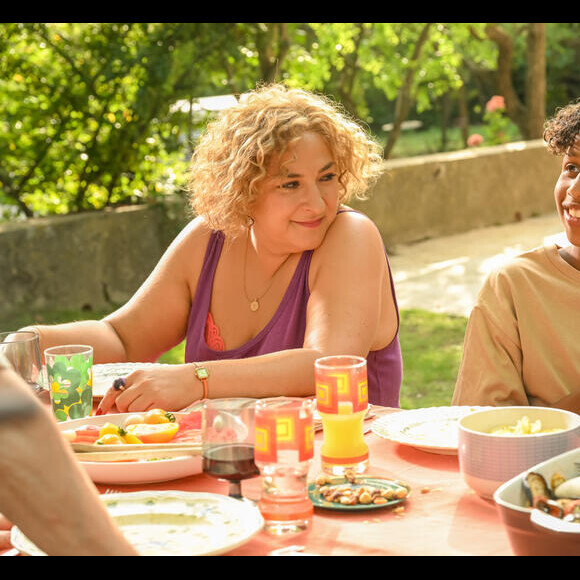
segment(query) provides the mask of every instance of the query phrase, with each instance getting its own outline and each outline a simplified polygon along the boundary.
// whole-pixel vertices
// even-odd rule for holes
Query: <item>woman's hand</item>
[[[116,381],[117,387],[112,386],[107,392],[100,403],[96,413],[100,415],[110,412],[141,412],[156,408],[160,408],[170,411],[179,411],[202,397],[203,388],[200,382],[196,379],[192,365],[186,364],[158,365],[149,365],[146,369],[135,370],[125,377],[124,381]]]

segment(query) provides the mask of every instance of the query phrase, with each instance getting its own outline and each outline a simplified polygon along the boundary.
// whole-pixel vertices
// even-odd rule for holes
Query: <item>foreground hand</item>
[[[104,414],[110,412],[142,412],[157,408],[161,408],[168,411],[178,411],[186,407],[201,396],[201,391],[192,369],[188,364],[165,365],[159,364],[136,370],[125,377],[124,384],[119,388],[111,387],[106,393],[98,407],[97,414]]]
[[[12,544],[10,542],[10,531],[13,525],[0,513],[0,551],[8,550],[12,548]]]

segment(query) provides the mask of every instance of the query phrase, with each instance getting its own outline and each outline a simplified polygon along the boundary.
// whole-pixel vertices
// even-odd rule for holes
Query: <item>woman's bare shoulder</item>
[[[330,227],[323,243],[320,249],[325,250],[332,251],[337,248],[341,251],[346,247],[348,247],[355,251],[368,251],[373,248],[383,251],[384,248],[381,235],[375,224],[366,214],[348,209],[339,213]]]
[[[195,254],[199,253],[203,254],[212,231],[202,217],[196,217],[186,224],[182,230],[177,235],[172,242],[169,249],[178,254],[184,252],[191,254],[192,251]]]
[[[322,269],[328,271],[328,275],[334,275],[330,272],[360,271],[360,269],[371,268],[381,271],[386,263],[384,246],[380,232],[372,220],[363,213],[352,211],[346,211],[338,214],[329,229],[321,246],[315,250],[312,259],[312,283]]]

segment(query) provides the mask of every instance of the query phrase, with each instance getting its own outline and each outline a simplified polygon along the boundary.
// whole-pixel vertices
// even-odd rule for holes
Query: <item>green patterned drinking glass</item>
[[[83,418],[91,415],[93,403],[92,390],[92,383],[93,347],[86,345],[65,345],[49,348],[44,351],[47,374],[53,412],[58,421]]]

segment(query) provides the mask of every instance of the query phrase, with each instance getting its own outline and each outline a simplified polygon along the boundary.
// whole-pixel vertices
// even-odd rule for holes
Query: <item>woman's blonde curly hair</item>
[[[313,132],[322,136],[331,150],[338,168],[339,182],[341,186],[340,203],[345,203],[354,197],[364,200],[366,191],[382,171],[383,161],[381,147],[335,103],[328,98],[299,89],[288,88],[278,83],[261,87],[241,96],[238,105],[226,110],[221,117],[208,125],[193,154],[188,185],[190,205],[195,214],[203,216],[212,229],[221,230],[233,236],[239,233],[251,223],[252,209],[258,197],[257,185],[266,175],[268,165],[273,155],[281,154],[294,142],[298,140],[307,132]]]

